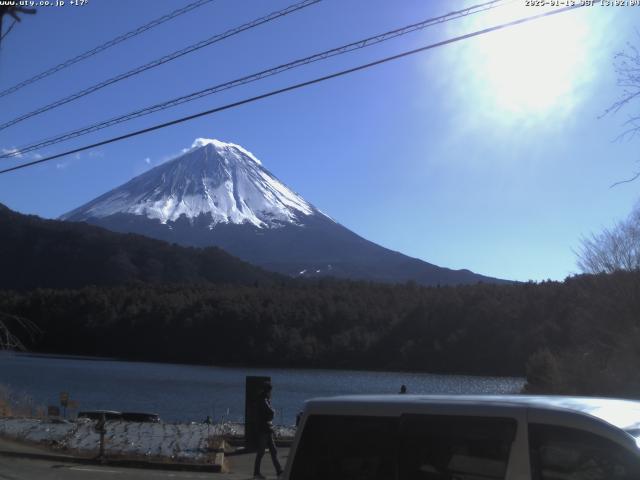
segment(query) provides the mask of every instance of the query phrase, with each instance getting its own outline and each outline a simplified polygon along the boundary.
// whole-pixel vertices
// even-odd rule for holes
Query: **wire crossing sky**
[[[371,46],[436,25],[471,15],[481,13],[504,4],[504,0],[494,0],[466,8],[400,28],[363,39],[290,62],[205,89],[141,109],[52,138],[31,144],[0,155],[0,158],[18,157],[26,153],[49,146],[143,116],[160,111],[232,88],[236,87],[284,72],[288,70]]]
[[[318,78],[273,91],[237,102],[157,125],[72,150],[2,170],[0,170],[0,174],[4,174],[43,163],[69,155],[137,136],[218,112],[250,103],[335,78],[339,77],[418,53],[496,31],[572,10],[580,8],[580,5],[574,5],[516,20],[450,39],[399,54]]]
[[[0,92],[0,98],[15,92],[26,86],[36,82],[56,73],[61,70],[84,60],[105,50],[132,38],[188,12],[214,1],[215,0],[198,0],[179,9],[175,10],[133,30],[95,47],[83,53],[61,63]],[[10,29],[8,29],[5,35],[9,33]]]
[[[0,125],[0,131],[32,117],[43,113],[95,92],[103,88],[144,72],[164,64],[208,46],[243,32],[320,2],[322,0],[306,0],[292,5],[284,9],[277,11],[249,22],[220,34],[218,34],[179,50],[171,53],[148,63],[111,78],[78,92],[58,100],[47,105],[13,119]]]

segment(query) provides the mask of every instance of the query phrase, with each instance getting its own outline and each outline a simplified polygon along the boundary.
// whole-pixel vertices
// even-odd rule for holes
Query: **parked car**
[[[435,396],[389,395],[385,396],[349,396],[309,400],[306,404],[283,478],[290,480],[414,480],[640,480],[640,402],[619,399],[539,396]]]
[[[112,420],[117,420],[133,422],[140,422],[159,423],[160,419],[159,415],[155,413],[139,412],[123,412],[104,410],[95,410],[91,411],[82,411],[77,414],[78,418],[87,418],[93,420],[100,420],[103,414],[107,421]]]
[[[137,422],[154,423],[158,423],[161,421],[159,415],[155,413],[137,412],[123,412],[121,415],[123,421]]]
[[[107,421],[114,420],[122,420],[122,414],[121,412],[106,410],[93,410],[91,411],[82,411],[78,412],[77,417],[80,418],[86,418],[97,421],[101,419],[103,415]]]

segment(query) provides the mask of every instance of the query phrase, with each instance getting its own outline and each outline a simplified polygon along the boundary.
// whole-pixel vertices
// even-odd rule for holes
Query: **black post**
[[[266,376],[246,376],[245,404],[245,449],[250,450],[255,450],[257,446],[258,434],[256,414],[257,404],[261,397],[264,385],[271,383],[271,378]]]
[[[99,433],[100,437],[99,452],[98,458],[101,463],[105,463],[106,459],[105,454],[105,445],[106,423],[106,417],[104,413],[103,413],[100,418],[97,422],[95,428],[96,432]]]
[[[105,435],[106,431],[102,430],[101,432],[100,430],[100,437],[99,458],[101,462],[101,463],[105,463],[106,459],[105,458]]]

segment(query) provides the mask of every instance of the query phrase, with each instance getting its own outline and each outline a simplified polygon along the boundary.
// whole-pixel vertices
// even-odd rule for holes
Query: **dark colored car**
[[[123,412],[121,415],[123,421],[142,422],[159,423],[160,419],[159,415],[154,413],[136,412]]]
[[[96,421],[101,419],[103,415],[107,421],[112,420],[122,420],[122,414],[121,412],[105,410],[95,410],[91,411],[84,411],[78,412],[77,418],[87,418],[92,420],[96,420]]]

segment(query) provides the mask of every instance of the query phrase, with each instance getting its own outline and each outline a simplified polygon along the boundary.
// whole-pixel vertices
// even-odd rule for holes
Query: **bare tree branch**
[[[625,220],[617,223],[614,227],[604,230],[597,234],[593,234],[589,237],[583,237],[581,241],[581,247],[577,253],[577,262],[579,269],[585,273],[611,273],[619,270],[640,271],[640,208],[636,207],[629,217]],[[640,176],[639,172],[636,177]]]
[[[637,172],[634,176],[628,179],[615,182],[616,183],[611,184],[609,188],[613,188],[619,185],[627,183],[630,183],[634,181],[640,177],[640,172]]]
[[[0,312],[0,350],[15,350],[26,351],[27,349],[22,341],[14,332],[18,329],[32,341],[43,332],[36,324],[29,320],[18,316],[2,312]]]
[[[617,53],[614,57],[614,69],[617,75],[617,85],[623,89],[622,95],[609,107],[604,112],[599,118],[601,118],[611,113],[616,113],[625,106],[633,101],[640,96],[640,52],[637,47],[630,42],[627,42],[627,49]],[[640,33],[637,29],[636,34],[640,39]]]

